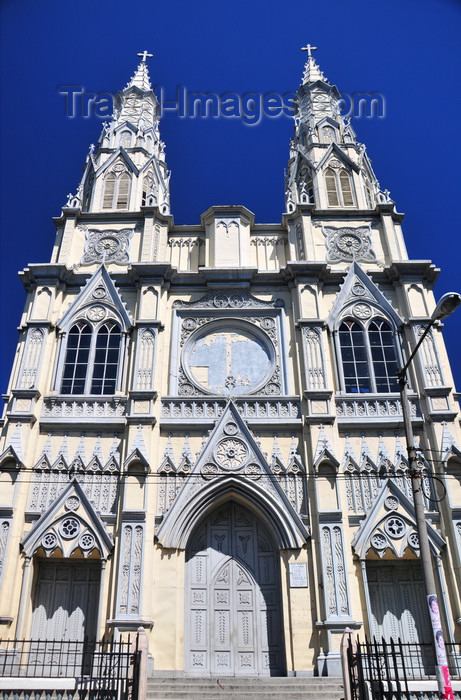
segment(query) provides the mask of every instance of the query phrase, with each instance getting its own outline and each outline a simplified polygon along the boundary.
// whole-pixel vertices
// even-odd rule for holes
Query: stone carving
[[[19,380],[18,387],[24,389],[29,389],[35,387],[44,338],[44,331],[38,328],[30,328],[28,333],[25,352]]]
[[[226,438],[218,443],[215,450],[215,456],[216,460],[221,467],[227,470],[238,469],[242,466],[248,455],[248,448],[241,440],[232,438]]]
[[[85,233],[86,238],[85,247],[85,252],[81,260],[81,265],[90,265],[96,263],[113,263],[121,265],[125,265],[129,263],[129,251],[130,241],[134,233],[134,229],[110,230],[102,230],[90,229],[84,225],[80,227]]]
[[[372,248],[371,241],[371,225],[356,228],[350,227],[346,227],[338,228],[326,226],[321,227],[326,238],[327,254],[327,259],[328,263],[361,261],[364,262],[376,262],[376,256]]]
[[[272,302],[266,302],[258,299],[250,294],[245,289],[237,293],[233,292],[211,291],[197,301],[189,302],[178,300],[174,302],[173,308],[188,308],[192,309],[199,308],[235,308],[283,308],[283,301],[278,299]]]
[[[338,526],[329,526],[327,525],[322,528],[322,546],[324,557],[324,569],[326,578],[325,585],[325,591],[328,616],[345,616],[349,614],[349,606],[345,573],[345,568],[343,546],[341,528]]]
[[[309,327],[303,327],[302,331],[304,340],[307,376],[307,389],[326,389],[324,368],[320,329]]]

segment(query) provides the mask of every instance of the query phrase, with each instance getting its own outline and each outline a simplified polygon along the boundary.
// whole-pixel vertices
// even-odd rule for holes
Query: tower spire
[[[304,67],[304,72],[302,82],[303,85],[309,85],[319,80],[329,83],[328,79],[324,75],[320,69],[315,59],[312,55],[312,51],[314,51],[319,48],[308,43],[306,46],[301,48],[302,51],[306,51],[308,55],[306,63]]]
[[[136,54],[142,58],[133,76],[127,86],[126,88],[137,87],[144,92],[147,92],[152,90],[146,59],[153,57],[153,54],[145,50],[141,53]]]

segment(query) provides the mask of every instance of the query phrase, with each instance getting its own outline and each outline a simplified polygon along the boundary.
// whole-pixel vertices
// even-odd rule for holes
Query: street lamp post
[[[439,611],[437,595],[425,515],[422,488],[422,476],[418,461],[411,419],[411,412],[408,394],[408,388],[407,371],[423,341],[436,321],[444,319],[454,311],[461,303],[461,295],[457,293],[449,293],[442,296],[433,313],[429,323],[406,363],[397,373],[399,382],[411,481],[415,512],[416,523],[427,605],[430,618],[437,661],[437,679],[440,698],[447,700],[453,700],[453,691],[448,666]]]

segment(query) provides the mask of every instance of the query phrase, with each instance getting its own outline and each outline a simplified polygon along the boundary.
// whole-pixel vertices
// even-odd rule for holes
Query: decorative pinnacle
[[[146,50],[145,50],[141,53],[137,53],[137,56],[141,57],[141,62],[145,63],[147,58],[149,58],[153,57],[153,54],[150,53]]]

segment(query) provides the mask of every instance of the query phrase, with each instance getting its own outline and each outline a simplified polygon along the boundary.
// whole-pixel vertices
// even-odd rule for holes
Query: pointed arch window
[[[96,329],[85,322],[78,322],[72,326],[68,335],[61,390],[61,394],[85,394],[106,395],[115,393],[118,372],[121,341],[121,334],[120,327],[112,321],[108,321]]]
[[[399,391],[397,378],[398,360],[393,330],[386,320],[379,318],[374,318],[366,326],[357,320],[345,319],[339,327],[339,340],[341,355],[342,370],[345,391],[351,393],[390,393]]]
[[[355,202],[352,187],[351,179],[349,173],[343,168],[338,171],[333,169],[332,167],[328,167],[325,172],[325,179],[328,202],[328,205],[334,207],[340,206],[349,207],[355,206]]]
[[[111,172],[106,175],[104,183],[104,189],[102,209],[112,209],[121,210],[128,209],[131,179],[129,174],[125,171],[124,172],[118,173]]]

